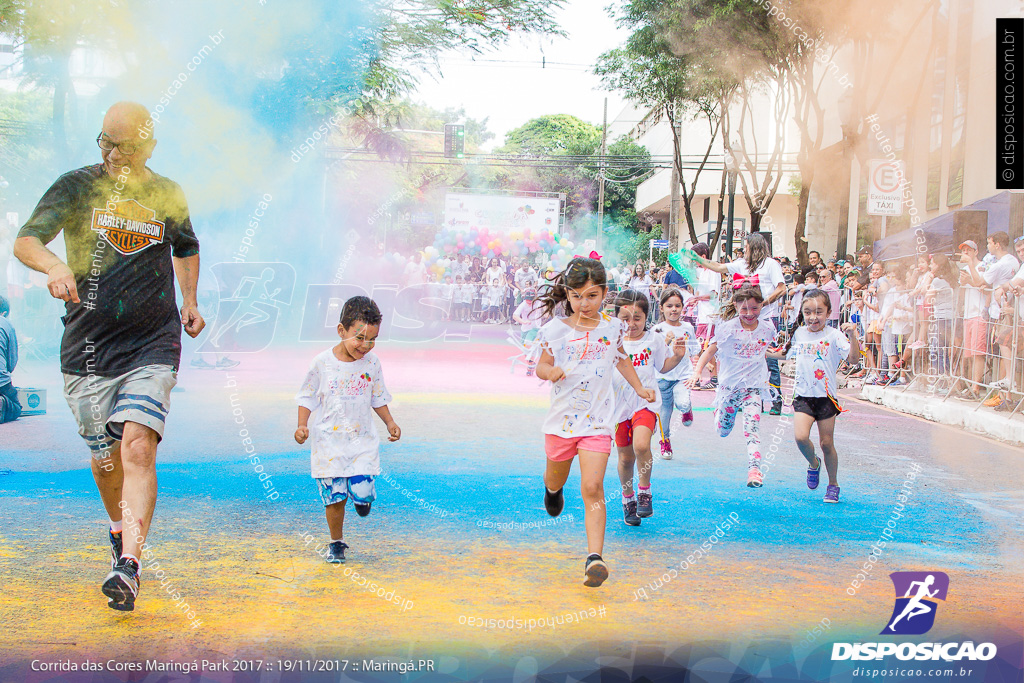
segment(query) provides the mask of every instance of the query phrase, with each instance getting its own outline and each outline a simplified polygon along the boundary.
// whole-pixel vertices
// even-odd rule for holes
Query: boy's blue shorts
[[[324,507],[337,503],[343,502],[350,496],[354,503],[367,504],[375,500],[375,488],[374,477],[370,475],[358,475],[350,477],[339,477],[315,478]]]

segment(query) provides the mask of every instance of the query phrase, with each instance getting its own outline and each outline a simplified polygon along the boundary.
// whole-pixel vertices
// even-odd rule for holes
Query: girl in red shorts
[[[639,526],[642,518],[652,516],[651,472],[653,464],[651,444],[658,417],[644,403],[622,376],[616,376],[614,381],[617,412],[616,444],[618,448],[618,471],[621,484],[624,520],[627,525]],[[649,303],[645,296],[633,290],[626,290],[619,294],[614,302],[616,317],[625,324],[627,330],[623,345],[642,384],[653,389],[657,384],[657,373],[667,373],[674,369],[687,353],[687,338],[669,332],[665,334],[646,329]],[[638,474],[638,494],[634,497],[633,482],[635,468]]]
[[[588,556],[585,562],[585,586],[599,586],[608,578],[608,569],[602,557],[606,517],[603,483],[615,424],[616,408],[612,375],[620,372],[638,396],[650,402],[656,401],[656,391],[643,386],[623,347],[624,327],[620,321],[601,312],[607,289],[605,269],[598,259],[576,257],[544,287],[539,299],[547,316],[564,307],[567,317],[556,317],[541,328],[535,346],[539,354],[535,376],[551,383],[550,407],[544,422],[546,460],[544,505],[550,516],[559,516],[564,504],[563,487],[568,477],[573,459],[578,455],[581,475],[581,494],[584,501]]]

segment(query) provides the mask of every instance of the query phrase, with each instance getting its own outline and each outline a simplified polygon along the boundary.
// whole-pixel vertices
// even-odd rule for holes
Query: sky
[[[608,117],[610,123],[627,105],[619,94],[606,91],[591,68],[601,53],[619,46],[629,33],[617,28],[605,9],[609,0],[569,0],[554,16],[567,37],[514,36],[506,45],[473,58],[472,52],[447,53],[440,61],[442,75],[423,75],[418,91],[411,98],[437,108],[464,107],[468,116],[475,119],[488,118],[488,129],[497,136],[484,147],[489,149],[503,144],[506,133],[533,118],[546,114],[571,114],[593,124],[601,124],[604,98],[608,96]],[[546,59],[547,67],[541,68],[542,57]]]

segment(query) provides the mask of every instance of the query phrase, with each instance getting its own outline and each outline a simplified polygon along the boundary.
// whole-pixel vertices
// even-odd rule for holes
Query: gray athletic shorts
[[[171,391],[177,382],[177,374],[170,365],[155,364],[138,368],[118,377],[87,376],[64,374],[65,385],[64,394],[79,427],[79,433],[87,443],[95,459],[104,460],[110,456],[110,451],[122,437],[125,421],[131,421],[153,429],[161,440],[169,407]]]

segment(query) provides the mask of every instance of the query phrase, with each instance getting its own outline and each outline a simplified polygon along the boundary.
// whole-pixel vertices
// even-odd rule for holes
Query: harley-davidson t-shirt
[[[61,346],[61,366],[63,373],[115,377],[147,365],[164,363],[177,369],[181,353],[181,324],[175,297],[172,257],[185,258],[199,253],[199,243],[193,231],[183,191],[178,184],[151,171],[149,179],[135,183],[118,183],[100,163],[63,174],[47,191],[17,236],[35,236],[46,245],[63,230],[68,265],[74,274],[81,303],[66,302],[65,328]]]

